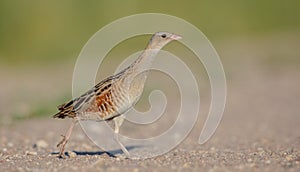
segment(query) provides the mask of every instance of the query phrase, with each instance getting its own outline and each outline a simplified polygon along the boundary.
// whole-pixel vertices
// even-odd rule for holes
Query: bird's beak
[[[183,38],[182,37],[178,35],[174,34],[170,36],[170,39],[174,40],[178,40]]]

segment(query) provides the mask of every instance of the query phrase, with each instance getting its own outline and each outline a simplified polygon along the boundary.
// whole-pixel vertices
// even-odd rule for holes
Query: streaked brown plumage
[[[123,114],[133,106],[139,99],[142,93],[149,69],[155,56],[162,47],[171,41],[180,39],[181,37],[171,33],[165,32],[156,32],[151,38],[146,48],[136,61],[126,68],[117,74],[109,77],[100,82],[91,89],[79,97],[59,106],[58,107],[59,112],[52,117],[57,118],[61,118],[63,119],[67,117],[74,119],[71,125],[63,139],[57,146],[60,147],[59,157],[64,157],[64,148],[69,139],[73,128],[78,120],[93,120],[97,121],[114,120],[115,124],[115,139],[128,158],[130,156],[127,150],[118,139],[119,128],[124,120]]]

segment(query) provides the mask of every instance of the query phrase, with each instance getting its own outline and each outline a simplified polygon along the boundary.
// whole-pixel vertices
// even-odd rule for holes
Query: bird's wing
[[[87,92],[79,97],[75,99],[58,106],[57,109],[58,107],[59,112],[52,117],[55,118],[63,118],[67,117],[74,118],[76,116],[76,112],[82,105],[90,100],[94,96],[94,92],[93,89]]]
[[[100,82],[91,89],[79,97],[72,100],[61,105],[57,107],[59,111],[57,114],[53,115],[53,118],[62,118],[62,119],[66,117],[72,118],[76,117],[76,112],[84,112],[82,111],[91,112],[99,112],[99,107],[97,106],[96,97],[99,96],[109,89],[110,89],[111,85],[114,80],[115,76],[112,76],[107,78]],[[98,103],[100,106],[102,105]]]

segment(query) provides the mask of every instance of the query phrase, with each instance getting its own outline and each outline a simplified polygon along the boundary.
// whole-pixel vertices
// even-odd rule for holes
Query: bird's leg
[[[124,116],[123,115],[119,115],[121,116],[116,117],[112,120],[114,120],[115,131],[114,129],[114,138],[117,143],[118,143],[122,150],[125,154],[128,157],[126,158],[130,158],[130,155],[128,151],[122,143],[120,142],[119,137],[119,128],[122,124],[124,120]]]
[[[61,158],[65,158],[64,151],[66,145],[69,139],[72,132],[73,128],[76,124],[78,120],[77,119],[73,119],[73,120],[70,126],[67,131],[65,137],[64,135],[60,135],[64,138],[57,144],[57,147],[60,147],[59,157]]]

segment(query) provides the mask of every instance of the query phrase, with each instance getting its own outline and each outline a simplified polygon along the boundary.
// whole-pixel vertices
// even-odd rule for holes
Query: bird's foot
[[[130,154],[126,148],[124,147],[122,150],[127,158],[130,159],[131,158]]]
[[[130,159],[130,154],[124,145],[120,142],[119,137],[117,133],[115,133],[114,138],[115,140],[119,145],[121,149],[127,158]]]
[[[58,156],[57,157],[62,159],[66,159],[66,157],[64,153],[65,152],[60,152]]]

